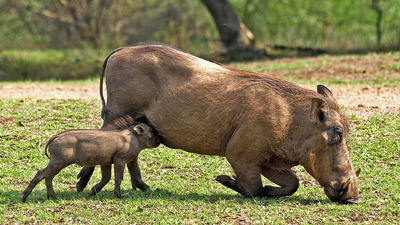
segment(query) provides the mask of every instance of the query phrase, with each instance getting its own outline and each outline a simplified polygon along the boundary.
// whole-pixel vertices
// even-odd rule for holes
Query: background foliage
[[[4,49],[71,48],[91,47],[100,48],[114,48],[142,41],[160,41],[199,54],[209,54],[216,51],[221,51],[222,46],[219,41],[219,37],[211,16],[200,0],[191,1],[177,0],[117,0],[111,1],[97,0],[73,1],[57,0],[33,0],[29,1],[17,0],[0,0],[0,47]],[[301,0],[229,0],[242,21],[254,34],[257,46],[263,48],[273,45],[304,46],[338,50],[384,48],[399,48],[400,38],[400,0],[361,0],[353,1],[341,0],[323,1]],[[382,16],[380,25],[381,33],[381,42],[378,47],[377,30],[378,10]]]
[[[193,54],[213,60],[221,60],[220,55],[225,51],[212,17],[201,0],[190,1],[178,0],[116,0],[112,1],[98,0],[29,0],[0,0],[0,80],[53,80],[79,79],[97,76],[103,59],[114,49],[118,47],[148,41],[159,41],[188,51]],[[359,0],[355,1],[339,0],[326,1],[298,0],[229,0],[243,25],[249,29],[254,36],[250,43],[260,49],[265,49],[271,54],[275,54],[278,46],[300,47],[314,49],[323,49],[333,52],[363,52],[371,50],[398,50],[400,45],[400,0]],[[298,54],[297,47],[284,54]]]
[[[5,50],[0,52],[0,80],[62,80],[85,79],[93,77],[98,77],[101,69],[102,63],[108,52],[100,50],[90,49],[72,49],[56,50]]]
[[[266,1],[258,0],[232,0],[232,2],[244,22],[254,34],[261,44],[267,45],[276,44],[294,46],[307,46],[337,50],[362,49],[376,47],[377,42],[376,32],[377,14],[373,7],[373,0],[360,0],[352,1],[340,0],[324,1],[302,0],[270,0]],[[383,14],[381,23],[383,35],[381,44],[384,46],[399,46],[400,36],[400,1],[394,0],[384,0],[377,3]]]

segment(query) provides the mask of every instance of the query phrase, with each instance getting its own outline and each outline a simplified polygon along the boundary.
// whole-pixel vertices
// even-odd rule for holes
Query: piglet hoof
[[[56,199],[56,196],[53,194],[48,194],[47,197],[49,199]]]
[[[89,193],[89,196],[95,196],[93,195],[97,194],[97,192],[95,188],[93,187]]]
[[[142,191],[148,191],[146,190],[150,189],[150,185],[149,187],[145,182],[138,182],[137,187]]]
[[[121,198],[121,192],[117,190],[114,191],[114,196],[117,198]]]
[[[23,195],[23,196],[21,200],[23,202],[25,202],[27,198],[31,192],[27,190],[26,190],[22,193]]]

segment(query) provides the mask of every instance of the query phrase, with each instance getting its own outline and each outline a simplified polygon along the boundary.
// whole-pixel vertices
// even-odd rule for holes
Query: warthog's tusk
[[[353,177],[351,175],[350,177],[344,184],[342,188],[342,190],[346,190],[348,187]]]
[[[358,177],[361,172],[361,168],[360,168],[356,171],[355,175],[356,173],[356,177]]]

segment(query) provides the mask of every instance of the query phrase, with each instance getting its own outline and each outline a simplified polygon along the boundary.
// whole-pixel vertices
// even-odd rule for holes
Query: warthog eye
[[[343,129],[340,127],[335,127],[334,129],[333,127],[333,132],[337,135],[342,136],[343,132]]]
[[[343,129],[344,128],[336,126],[338,127],[334,127],[330,130],[329,141],[332,145],[333,144],[339,143],[342,139],[343,135]]]

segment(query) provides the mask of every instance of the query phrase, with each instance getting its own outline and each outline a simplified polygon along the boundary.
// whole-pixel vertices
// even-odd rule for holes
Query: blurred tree
[[[226,0],[202,0],[203,2],[209,10],[214,19],[216,25],[220,34],[221,40],[228,51],[233,49],[240,48],[244,46],[244,42],[240,34],[241,30],[239,19],[229,2]]]
[[[266,54],[265,50],[259,49],[250,44],[246,44],[245,39],[254,39],[252,34],[239,20],[239,19],[228,0],[202,0],[210,12],[213,17],[215,23],[220,35],[221,40],[227,50],[227,54],[229,58],[234,60],[239,59],[249,59],[259,57],[267,55]],[[247,43],[252,43],[253,41],[247,40]]]
[[[0,0],[0,48],[9,49],[81,48],[85,47],[106,48],[113,48],[142,41],[156,41],[177,46],[198,55],[211,55],[226,52],[233,58],[247,54],[251,57],[253,51],[242,51],[252,47],[269,48],[272,52],[275,45],[297,47],[326,48],[333,51],[372,49],[378,45],[382,49],[400,49],[400,0],[365,0],[351,1],[345,0],[323,1],[317,3],[313,0],[205,0],[197,1],[175,0],[20,0]],[[221,6],[213,10],[217,5]]]
[[[9,4],[13,4],[17,9],[21,17],[24,21],[28,21],[30,19],[25,12],[31,12],[39,16],[45,17],[58,25],[57,28],[63,30],[69,38],[76,33],[80,39],[87,42],[92,47],[96,48],[104,45],[102,25],[105,20],[105,14],[112,4],[112,1],[104,0],[72,0],[68,1],[64,0],[38,1],[21,1],[9,0]]]
[[[376,25],[376,30],[377,44],[377,48],[380,49],[381,47],[382,31],[381,27],[383,12],[383,10],[380,5],[381,0],[372,0],[372,4],[371,5],[372,9],[376,12],[377,16]]]

